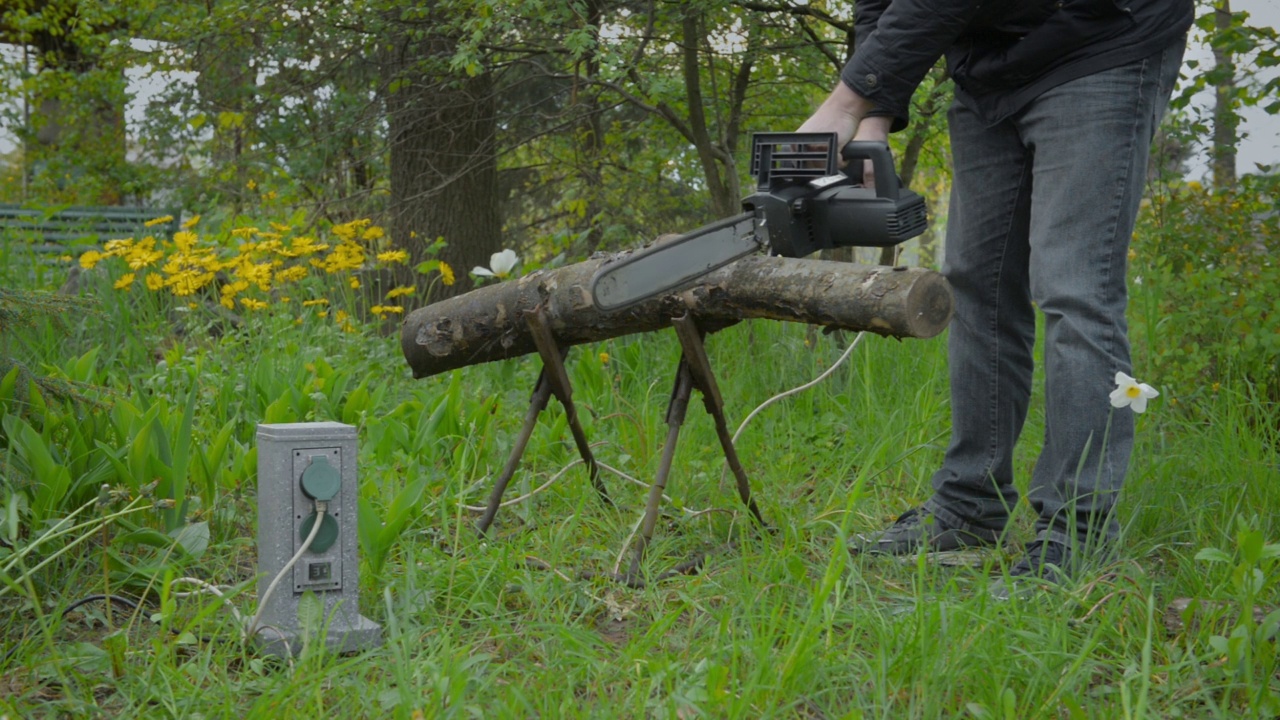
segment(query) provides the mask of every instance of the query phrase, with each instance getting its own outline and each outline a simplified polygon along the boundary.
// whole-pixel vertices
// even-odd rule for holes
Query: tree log
[[[836,329],[873,332],[884,336],[927,338],[942,332],[952,316],[953,296],[945,279],[935,271],[914,268],[873,266],[819,260],[750,256],[704,276],[696,284],[619,311],[605,313],[595,309],[588,285],[597,268],[616,256],[609,255],[553,270],[540,270],[519,279],[491,285],[412,311],[401,328],[402,350],[416,378],[427,377],[448,370],[537,352],[523,315],[541,305],[556,341],[562,346],[593,342],[633,333],[655,331],[670,326],[670,318],[688,313],[705,328],[712,329],[752,317],[817,324]]]

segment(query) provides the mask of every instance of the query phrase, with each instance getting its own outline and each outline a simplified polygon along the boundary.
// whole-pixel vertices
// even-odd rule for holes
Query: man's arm
[[[960,35],[976,11],[976,3],[968,0],[859,0],[855,22],[855,53],[842,72],[841,80],[818,109],[798,130],[805,132],[836,132],[841,147],[851,139],[886,141],[890,130],[906,126],[911,95],[929,70]],[[873,183],[868,162],[865,182]]]
[[[857,31],[855,53],[842,71],[840,80],[857,94],[870,101],[878,111],[886,111],[896,117],[895,130],[905,126],[909,114],[910,98],[916,88],[941,56],[955,43],[976,14],[978,3],[973,0],[894,0],[886,4],[869,3],[868,11],[875,16],[875,27],[864,37]],[[862,12],[864,8],[861,2],[857,12]]]

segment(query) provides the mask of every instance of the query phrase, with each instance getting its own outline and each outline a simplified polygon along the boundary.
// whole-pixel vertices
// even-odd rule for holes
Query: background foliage
[[[1026,507],[1017,511],[1010,546],[958,567],[849,558],[844,543],[924,499],[948,429],[943,342],[868,342],[822,386],[759,415],[738,444],[774,532],[755,532],[732,498],[709,422],[691,412],[647,572],[706,551],[704,573],[636,590],[574,573],[612,570],[628,541],[645,490],[609,477],[619,509],[601,508],[574,467],[544,492],[504,510],[488,542],[471,533],[472,514],[517,435],[538,363],[516,360],[411,382],[393,334],[400,313],[473,284],[467,272],[504,247],[519,253],[518,274],[683,230],[732,211],[746,184],[749,132],[795,128],[825,93],[851,50],[851,2],[629,1],[155,0],[16,0],[0,4],[6,125],[21,141],[0,172],[0,200],[51,210],[72,203],[182,207],[184,230],[172,236],[88,239],[61,258],[36,253],[17,234],[0,234],[0,709],[15,715],[268,715],[337,712],[352,716],[515,716],[1270,717],[1280,712],[1276,658],[1280,320],[1276,173],[1235,158],[1241,108],[1277,110],[1277,35],[1222,3],[1201,3],[1199,25],[1215,52],[1212,64],[1189,66],[1160,140],[1130,258],[1135,374],[1163,392],[1141,424],[1123,507],[1124,557],[1034,604],[993,605],[983,590],[1031,531]],[[385,648],[346,659],[309,644],[291,668],[256,656],[227,608],[252,606],[257,424],[317,420],[349,422],[360,430],[361,609],[386,627]],[[567,361],[582,419],[604,460],[647,481],[659,461],[674,340],[655,334],[575,349]],[[840,344],[809,329],[751,322],[715,334],[709,344],[731,418],[830,367]],[[914,123],[893,139],[904,179],[928,198],[935,226],[900,259],[937,267],[946,220],[949,82],[938,68],[915,98]],[[526,494],[574,462],[563,413],[552,404],[511,494]],[[126,136],[127,70],[188,79],[167,84]],[[1018,452],[1019,476],[1027,476],[1043,427],[1035,409]],[[1215,159],[1211,182],[1186,181],[1187,158],[1202,147]],[[180,591],[195,581],[215,584],[228,600]],[[135,605],[80,600],[114,593]]]

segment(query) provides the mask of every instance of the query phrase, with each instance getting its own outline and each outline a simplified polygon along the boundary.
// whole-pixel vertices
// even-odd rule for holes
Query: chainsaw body
[[[876,187],[866,187],[839,169],[835,133],[758,133],[753,136],[752,170],[757,182],[756,191],[743,200],[744,213],[711,224],[603,265],[592,279],[593,302],[602,311],[618,310],[680,287],[743,256],[762,250],[786,257],[803,257],[820,250],[842,247],[890,247],[923,233],[928,224],[923,198],[900,185],[887,144],[872,142],[851,142],[841,149],[840,156],[851,162],[871,160],[875,173]]]

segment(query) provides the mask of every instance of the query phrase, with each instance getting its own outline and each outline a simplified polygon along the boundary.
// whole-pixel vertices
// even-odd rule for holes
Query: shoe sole
[[[979,568],[984,566],[990,558],[994,548],[969,548],[953,550],[924,552],[926,562],[945,567]],[[914,565],[917,561],[917,554],[893,556],[901,565]]]

